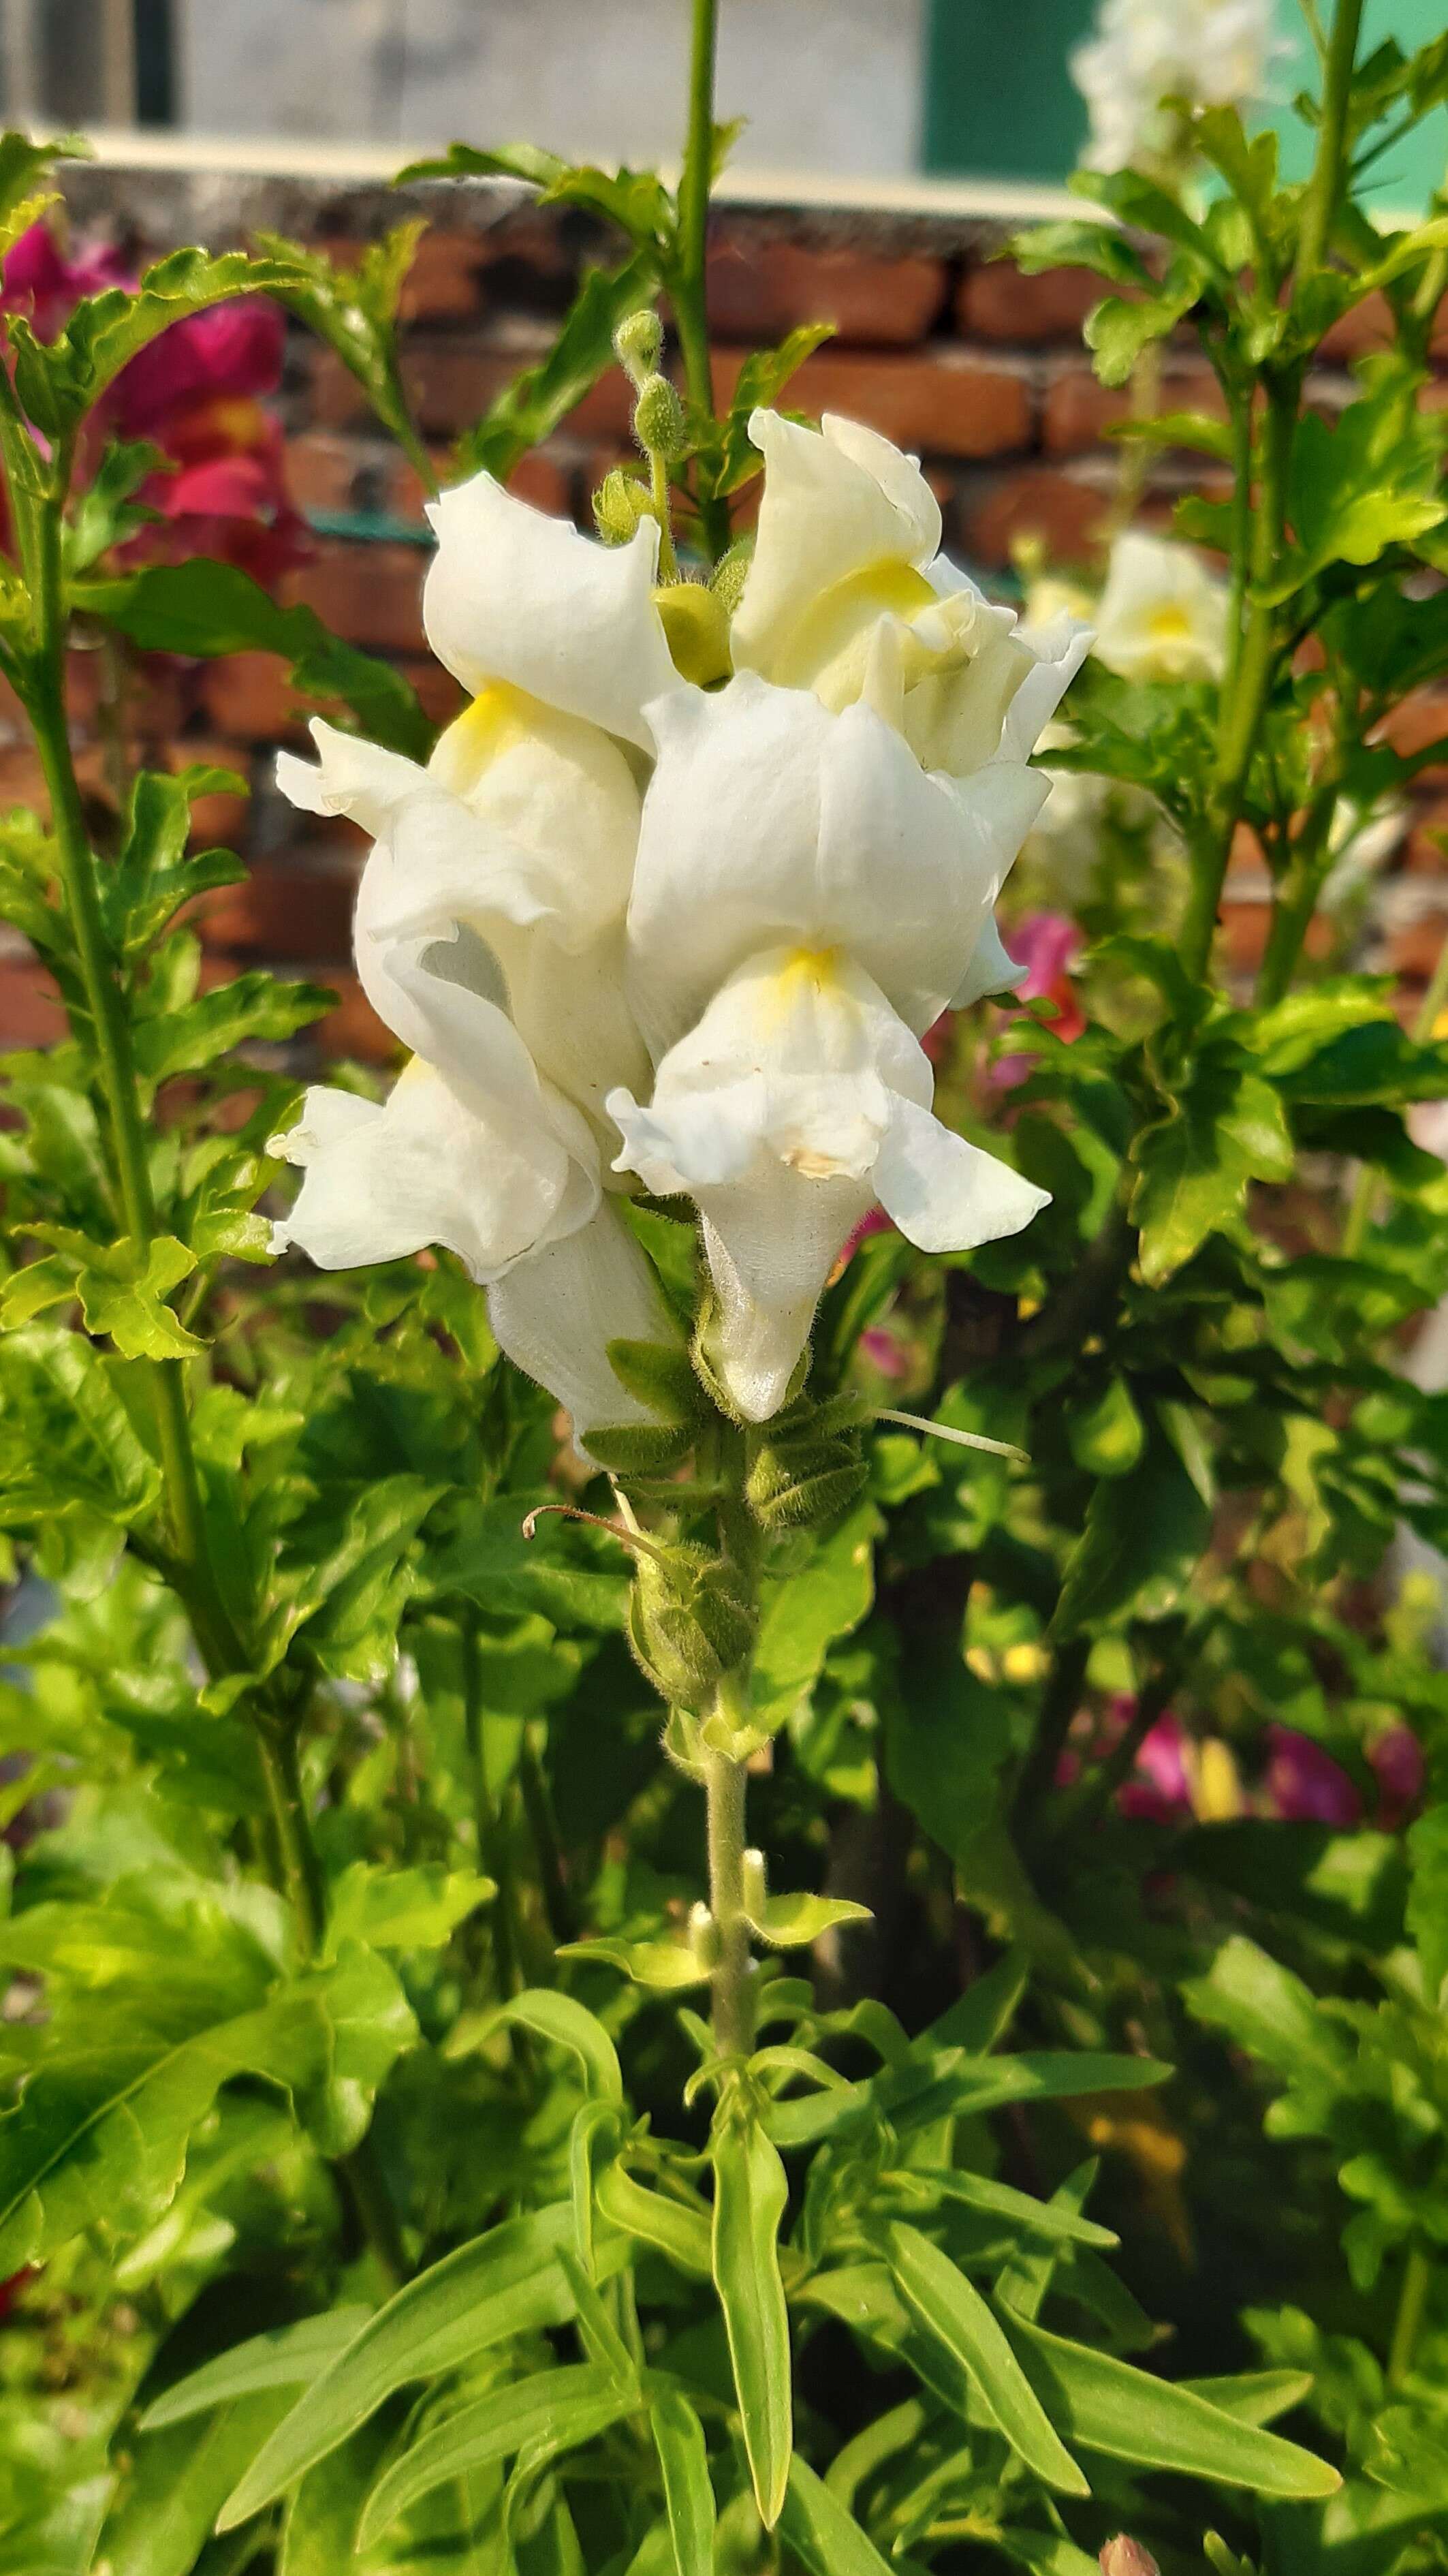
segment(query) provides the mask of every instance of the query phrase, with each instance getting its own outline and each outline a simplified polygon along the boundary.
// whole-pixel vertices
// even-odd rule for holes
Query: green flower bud
[[[1127,2534],[1119,2534],[1104,2545],[1098,2553],[1098,2560],[1103,2576],[1160,2576],[1157,2562],[1141,2543]]]
[[[708,1704],[722,1676],[739,1665],[749,1653],[753,1638],[754,1613],[735,1568],[696,1545],[677,1544],[640,1556],[630,1606],[629,1640],[641,1666],[663,1698],[671,1704],[696,1711]]]
[[[719,603],[725,619],[732,619],[742,597],[754,550],[753,536],[746,536],[737,540],[720,559],[710,578],[710,590]]]
[[[619,467],[611,470],[593,496],[592,505],[595,523],[604,544],[623,545],[631,540],[642,520],[652,514],[651,498],[646,485]]]
[[[689,1919],[689,1946],[696,1964],[708,1973],[718,1966],[721,1950],[721,1941],[717,1923],[708,1905],[700,1901],[691,1908]]]
[[[662,347],[662,327],[657,313],[650,308],[642,308],[627,316],[614,334],[614,348],[619,361],[638,387],[657,369]]]
[[[642,384],[634,414],[634,430],[640,445],[651,455],[672,463],[684,455],[687,445],[687,434],[683,407],[678,394],[671,382],[661,374],[653,374]]]
[[[697,583],[682,581],[662,586],[653,593],[673,661],[681,676],[701,687],[711,687],[729,678],[732,668],[727,623],[714,592]]]

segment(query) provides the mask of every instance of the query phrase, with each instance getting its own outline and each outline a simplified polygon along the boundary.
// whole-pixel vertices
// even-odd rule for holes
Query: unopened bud
[[[602,541],[608,545],[624,545],[632,539],[642,519],[651,514],[650,495],[641,483],[620,468],[611,469],[593,496],[592,504],[595,523]]]
[[[1119,2534],[1104,2545],[1098,2553],[1098,2562],[1103,2576],[1161,2576],[1157,2563],[1143,2545],[1129,2535]]]
[[[721,558],[710,578],[710,590],[726,619],[732,619],[742,597],[754,549],[754,538],[747,536],[736,541]]]
[[[671,462],[683,455],[688,444],[683,408],[677,392],[669,380],[661,374],[654,374],[642,385],[634,415],[634,429],[640,445],[650,454]]]
[[[657,367],[662,345],[662,328],[657,313],[647,307],[628,315],[614,334],[614,348],[620,363],[640,388]]]
[[[764,1853],[756,1848],[749,1848],[742,1854],[742,1879],[743,1911],[751,1921],[757,1923],[763,1914],[768,1901],[767,1868]]]
[[[696,1965],[703,1970],[711,1972],[717,1967],[721,1953],[721,1942],[717,1923],[708,1905],[700,1900],[691,1907],[689,1918],[689,1946]]]

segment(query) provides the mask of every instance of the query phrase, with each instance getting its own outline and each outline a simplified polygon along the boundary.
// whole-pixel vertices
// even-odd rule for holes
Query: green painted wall
[[[1066,70],[1066,55],[1093,22],[1095,0],[930,0],[922,139],[922,164],[930,172],[1059,183],[1072,167],[1085,131],[1084,108]],[[1297,0],[1277,0],[1281,49],[1270,68],[1264,111],[1284,135],[1284,166],[1296,176],[1306,168],[1311,135],[1291,113],[1290,100],[1308,82],[1311,53]],[[1448,110],[1439,109],[1378,167],[1377,194],[1384,207],[1420,206],[1443,180],[1448,156]],[[1393,34],[1406,51],[1442,32],[1446,0],[1366,0],[1365,43]]]

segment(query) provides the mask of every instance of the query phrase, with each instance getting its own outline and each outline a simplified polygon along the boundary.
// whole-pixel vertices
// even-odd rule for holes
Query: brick
[[[1320,344],[1318,354],[1323,360],[1345,362],[1389,345],[1395,335],[1391,310],[1383,294],[1375,293],[1354,306],[1333,325]]]
[[[1007,476],[995,478],[964,499],[958,514],[962,540],[970,558],[988,569],[1008,566],[1015,542],[1028,537],[1042,541],[1051,564],[1078,564],[1091,560],[1110,506],[1109,494],[1100,483],[1061,468],[1028,465]]]
[[[449,439],[472,425],[522,368],[535,360],[547,342],[543,335],[532,335],[519,346],[501,345],[462,335],[442,340],[414,333],[403,345],[402,374],[411,410],[426,435]],[[309,391],[307,405],[313,425],[323,430],[354,430],[372,425],[372,415],[361,389],[332,349],[320,345],[309,353]]]
[[[1046,270],[1035,276],[1024,276],[1013,260],[973,262],[960,282],[955,307],[957,325],[963,337],[1035,346],[1057,340],[1078,344],[1086,315],[1110,288],[1091,272],[1066,267]]]
[[[1420,986],[1425,986],[1433,975],[1448,933],[1448,913],[1436,911],[1392,925],[1384,941],[1385,962],[1392,972]]]
[[[466,702],[465,694],[451,674],[432,655],[410,656],[398,656],[398,666],[414,690],[428,718],[439,727],[446,725],[460,712]]]
[[[572,465],[547,445],[524,456],[507,479],[508,489],[533,506],[559,517],[571,515]],[[421,521],[428,496],[416,467],[406,457],[398,456],[391,461],[386,482],[386,505],[391,515],[411,521]],[[434,463],[440,479],[444,478],[448,460],[446,449],[435,451]]]
[[[1133,400],[1130,388],[1112,389],[1101,385],[1086,365],[1066,364],[1053,373],[1046,387],[1042,410],[1042,445],[1048,455],[1071,455],[1103,443],[1109,425],[1132,416]],[[1206,364],[1170,368],[1163,374],[1157,408],[1163,411],[1200,411],[1215,419],[1225,419],[1225,402],[1210,368]]]
[[[431,227],[421,236],[401,291],[398,310],[404,324],[465,319],[477,314],[480,305],[479,276],[485,258],[483,243],[474,235]],[[316,246],[338,265],[356,266],[365,246],[356,239],[328,234]]]
[[[814,354],[791,382],[789,405],[812,414],[834,411],[873,427],[903,447],[944,457],[985,457],[1028,446],[1033,432],[1032,387],[1021,369],[978,359],[948,344],[934,343],[913,356],[836,351],[827,346]],[[719,349],[716,356],[716,390],[721,400],[731,393],[747,352]]]
[[[1407,872],[1421,876],[1448,876],[1448,801],[1440,799],[1424,805],[1417,811],[1404,853],[1403,864]]]
[[[199,680],[199,696],[208,719],[228,741],[240,743],[305,743],[306,716],[291,686],[285,665],[276,656],[249,652],[220,658],[206,665]]]
[[[365,543],[328,540],[319,543],[314,559],[286,578],[285,597],[311,606],[333,633],[370,650],[416,650],[422,643],[420,597],[426,559],[421,550],[405,544]]]
[[[839,339],[850,344],[906,346],[923,340],[941,316],[950,282],[945,260],[925,255],[886,258],[844,248],[816,249],[778,237],[727,234],[715,240],[709,257],[708,288],[712,324],[723,338],[773,343],[801,324],[832,322]]]
[[[51,1045],[64,1038],[67,1022],[54,983],[39,963],[29,954],[0,956],[0,1050]]]
[[[197,907],[203,944],[210,950],[250,959],[260,955],[293,965],[345,959],[349,954],[357,872],[355,866],[309,865],[300,857],[253,864],[245,881],[213,892]]]
[[[339,996],[333,1009],[314,1025],[308,1035],[321,1054],[332,1060],[355,1058],[377,1065],[395,1065],[402,1051],[397,1040],[369,1005],[354,974],[347,970],[329,971],[325,979]]]
[[[347,510],[353,507],[359,478],[373,461],[369,446],[342,434],[309,429],[288,440],[286,455],[287,484],[293,501],[302,512]]]
[[[1441,737],[1448,737],[1448,690],[1416,690],[1393,710],[1371,739],[1384,740],[1404,757],[1416,754]],[[1436,788],[1448,784],[1448,764],[1436,763],[1418,774],[1422,786]]]

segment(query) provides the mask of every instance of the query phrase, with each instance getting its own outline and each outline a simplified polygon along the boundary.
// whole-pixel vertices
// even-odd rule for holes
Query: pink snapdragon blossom
[[[168,461],[146,480],[138,497],[159,515],[127,543],[126,559],[179,561],[202,554],[236,564],[268,586],[310,552],[306,529],[287,492],[282,431],[260,401],[280,383],[286,322],[278,306],[249,295],[179,319],[132,360],[109,391],[95,426],[105,435],[151,442]],[[114,247],[85,243],[69,257],[42,221],[21,235],[0,266],[0,309],[25,314],[43,342],[56,338],[80,299],[114,286],[133,288],[137,279]]]
[[[1056,1016],[1048,1023],[1054,1035],[1069,1044],[1084,1032],[1088,1024],[1069,971],[1084,942],[1079,926],[1065,914],[1043,911],[1025,916],[1009,933],[1009,953],[1026,970],[1014,996],[1020,1002],[1044,997],[1055,1006]],[[1033,1054],[1013,1053],[1000,1057],[991,1068],[989,1080],[997,1087],[1008,1088],[1023,1080],[1034,1068],[1037,1059]]]

